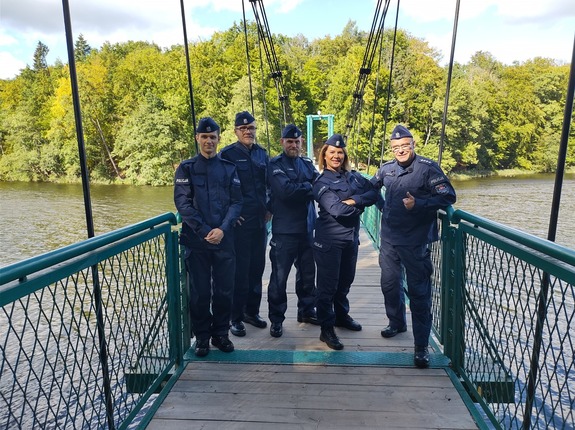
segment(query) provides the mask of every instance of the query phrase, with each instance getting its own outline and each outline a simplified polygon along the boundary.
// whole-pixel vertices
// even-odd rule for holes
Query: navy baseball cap
[[[340,134],[333,134],[324,144],[340,148],[345,148],[346,144],[342,135]]]
[[[237,113],[235,119],[235,126],[240,126],[244,125],[249,124],[255,121],[255,118],[247,111],[244,111]]]
[[[298,138],[302,136],[302,132],[298,127],[293,124],[289,124],[284,127],[284,128],[282,132],[281,138],[292,138],[290,139]]]
[[[398,124],[393,130],[391,134],[390,140],[401,139],[407,137],[414,139],[413,138],[413,137],[409,130],[405,127],[399,124]]]
[[[208,133],[219,130],[220,128],[218,124],[210,117],[204,117],[199,120],[198,123],[196,130],[196,133]]]

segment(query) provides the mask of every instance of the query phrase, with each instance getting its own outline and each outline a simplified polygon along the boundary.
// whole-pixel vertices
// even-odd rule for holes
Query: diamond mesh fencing
[[[101,238],[94,238],[35,261],[2,268],[0,287],[0,350],[2,358],[0,370],[0,428],[71,428],[90,429],[135,428],[146,423],[161,389],[168,389],[182,370],[183,349],[189,346],[190,332],[187,317],[185,279],[178,254],[177,236],[169,223],[157,227],[154,219]],[[573,330],[575,322],[575,251],[551,243],[452,208],[441,214],[441,241],[430,245],[435,268],[432,296],[435,336],[471,399],[493,428],[528,429],[574,429],[575,376]],[[379,210],[364,213],[363,223],[374,241],[378,242]]]
[[[575,387],[574,343],[572,337],[575,320],[575,268],[568,263],[545,253],[543,248],[525,246],[515,240],[462,223],[459,228],[459,235],[462,245],[462,268],[456,271],[463,285],[460,312],[454,324],[458,339],[455,349],[455,359],[473,397],[489,411],[492,421],[502,428],[575,429],[574,413]]]
[[[175,292],[179,291],[179,280],[169,272],[174,260],[177,268],[177,248],[166,242],[172,234],[169,224],[162,230],[139,233],[84,253],[6,284],[2,283],[2,293],[16,298],[5,303],[3,299],[0,314],[0,350],[2,357],[0,372],[0,428],[11,429],[53,428],[96,429],[136,426],[145,406],[150,404],[161,385],[174,371],[178,351],[170,337],[170,324],[179,323],[173,316],[178,300],[169,300],[168,285],[175,284]]]
[[[439,211],[440,241],[430,244],[434,271],[432,278],[432,300],[433,334],[464,386],[470,399],[483,414],[487,428],[522,429],[575,429],[575,345],[573,339],[575,320],[575,251],[566,248],[459,210],[448,208],[447,212]],[[377,209],[370,207],[362,217],[362,221],[371,238],[379,245],[378,229],[380,220]]]

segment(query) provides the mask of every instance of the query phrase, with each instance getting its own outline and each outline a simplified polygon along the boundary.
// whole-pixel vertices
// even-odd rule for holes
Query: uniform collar
[[[345,171],[338,172],[328,169],[324,169],[324,175],[326,175],[326,174],[334,177],[338,179],[342,177],[343,175],[345,178]]]
[[[244,145],[240,142],[238,140],[235,144],[237,148],[238,148],[242,151],[249,154],[250,153],[259,148],[260,148],[258,144],[256,143],[252,144],[252,145],[249,149]]]

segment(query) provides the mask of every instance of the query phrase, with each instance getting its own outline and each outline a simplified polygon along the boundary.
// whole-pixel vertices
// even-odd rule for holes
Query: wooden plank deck
[[[230,335],[237,350],[227,355],[212,347],[209,356],[197,359],[190,350],[186,356],[191,360],[148,426],[148,430],[207,429],[417,429],[478,429],[477,425],[447,374],[445,356],[432,354],[430,369],[417,369],[412,365],[413,343],[411,329],[389,340],[380,337],[380,330],[387,325],[379,283],[379,270],[377,254],[366,234],[362,232],[356,279],[350,291],[351,315],[363,325],[361,333],[335,328],[345,346],[343,351],[333,351],[319,340],[320,327],[297,322],[293,275],[288,285],[288,309],[282,338],[272,338],[268,327],[260,330],[246,323],[247,335],[241,338]],[[264,296],[261,308],[261,317],[267,317],[266,287],[269,277],[269,263],[264,278]]]

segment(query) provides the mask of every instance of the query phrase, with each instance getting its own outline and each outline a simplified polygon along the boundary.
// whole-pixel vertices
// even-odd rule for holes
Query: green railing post
[[[456,373],[460,373],[463,365],[465,344],[464,331],[464,312],[465,268],[464,266],[466,249],[464,245],[464,235],[460,229],[456,228],[450,228],[453,232],[453,246],[451,247],[453,254],[453,265],[450,274],[450,289],[451,303],[447,312],[450,312],[450,323],[448,340],[449,338],[451,342],[448,349],[446,346],[446,354],[450,357],[454,369]]]
[[[168,321],[170,345],[170,358],[174,359],[178,365],[182,365],[184,352],[182,343],[183,339],[181,331],[181,299],[179,277],[179,255],[178,234],[176,231],[172,231],[166,235],[167,266],[167,278],[168,284],[167,288],[168,300]]]
[[[440,341],[444,346],[444,351],[445,355],[449,356],[448,352],[452,346],[451,337],[449,333],[452,328],[452,310],[453,306],[452,301],[453,293],[455,286],[455,236],[456,232],[454,228],[450,226],[450,216],[442,217],[441,242],[442,261],[441,264],[441,277],[442,281],[441,292],[441,329],[439,334],[441,338]]]

